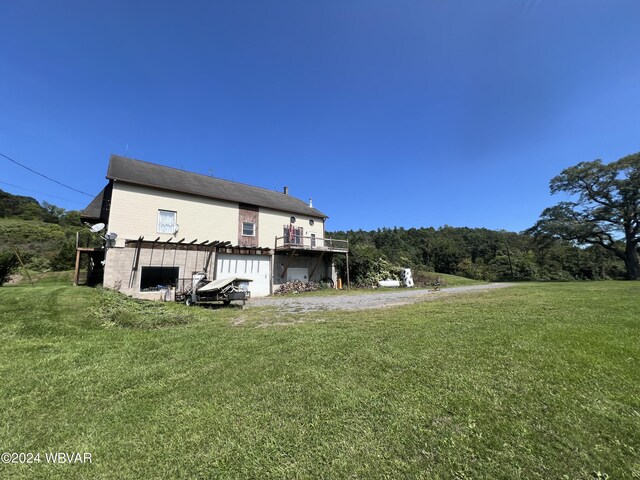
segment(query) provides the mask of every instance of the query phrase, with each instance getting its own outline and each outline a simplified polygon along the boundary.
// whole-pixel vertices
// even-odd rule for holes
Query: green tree
[[[81,226],[82,222],[80,216],[80,212],[75,210],[71,211],[65,211],[63,215],[60,218],[60,224],[64,226]]]
[[[50,223],[60,223],[60,219],[64,217],[66,210],[53,204],[43,201],[41,204],[42,209],[44,210],[45,214],[43,219]]]
[[[25,220],[40,220],[44,217],[42,208],[38,204],[32,203],[28,203],[23,205],[19,217]]]
[[[635,280],[640,279],[640,257],[638,253],[638,245],[640,238],[640,152],[605,165],[601,160],[580,163],[564,170],[550,182],[550,189],[552,194],[564,192],[578,198],[574,201],[565,201],[544,210],[539,221],[528,231],[536,235],[544,235],[573,241],[579,244],[598,245],[612,252],[625,262],[626,270],[626,278]]]

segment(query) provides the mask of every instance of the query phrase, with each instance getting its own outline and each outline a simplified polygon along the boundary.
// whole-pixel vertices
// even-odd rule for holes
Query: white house
[[[205,271],[210,280],[236,276],[253,279],[250,289],[253,296],[268,296],[282,283],[293,280],[311,281],[336,280],[333,265],[333,253],[348,253],[347,241],[325,239],[326,215],[309,204],[288,194],[287,188],[279,192],[193,173],[112,154],[107,172],[108,184],[80,215],[88,223],[104,223],[107,240],[103,249],[78,249],[76,273],[77,282],[81,254],[88,253],[94,282],[139,298],[159,298],[158,291],[171,286],[179,291],[189,287],[193,273]]]

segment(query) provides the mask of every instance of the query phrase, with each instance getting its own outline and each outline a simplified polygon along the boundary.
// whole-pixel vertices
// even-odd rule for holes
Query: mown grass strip
[[[189,319],[177,325],[129,319],[126,326],[99,321],[100,291],[59,286],[0,288],[0,376],[0,406],[7,419],[0,428],[0,443],[5,451],[90,451],[95,461],[90,465],[2,465],[0,475],[18,478],[216,478],[452,478],[593,478],[599,473],[614,478],[631,478],[640,474],[640,372],[639,283],[525,284],[476,296],[453,296],[422,304],[370,311],[306,313],[272,326],[274,310],[201,309],[155,304],[161,318],[188,310]],[[143,308],[134,315],[146,316],[149,312]]]

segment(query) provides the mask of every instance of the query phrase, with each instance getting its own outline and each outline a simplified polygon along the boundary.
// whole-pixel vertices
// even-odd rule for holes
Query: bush
[[[66,240],[62,245],[60,249],[56,255],[52,258],[50,264],[50,268],[55,271],[62,271],[74,268],[75,264],[76,252],[75,242],[72,240]]]
[[[32,255],[26,254],[26,259],[22,258],[26,266],[29,270],[33,270],[39,272],[49,272],[51,269],[51,264],[50,260],[43,256],[39,255]]]
[[[14,252],[8,251],[0,252],[0,286],[2,286],[11,276],[17,269],[19,264],[17,257]]]
[[[399,280],[400,267],[392,264],[387,260],[381,256],[379,252],[373,247],[368,245],[357,245],[350,250],[350,271],[352,282],[358,287],[368,288],[377,286],[379,281],[389,279]]]

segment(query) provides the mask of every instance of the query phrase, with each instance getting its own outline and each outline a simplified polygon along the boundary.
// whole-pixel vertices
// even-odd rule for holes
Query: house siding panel
[[[317,237],[324,237],[324,223],[322,218],[288,213],[264,208],[260,208],[260,214],[261,238],[262,246],[266,246],[270,248],[275,248],[275,237],[283,237],[283,226],[289,225],[291,215],[295,216],[296,220],[295,227],[302,227],[304,236],[309,236],[314,233]],[[311,226],[309,223],[309,220],[313,220],[315,225]]]
[[[120,182],[114,182],[109,223],[109,230],[118,234],[116,246],[122,247],[125,239],[137,239],[140,235],[150,240],[160,237],[160,241],[183,238],[202,241],[209,240],[229,241],[233,243],[237,242],[238,205],[230,202],[138,186]],[[157,233],[158,209],[176,211],[179,230],[176,235]]]

